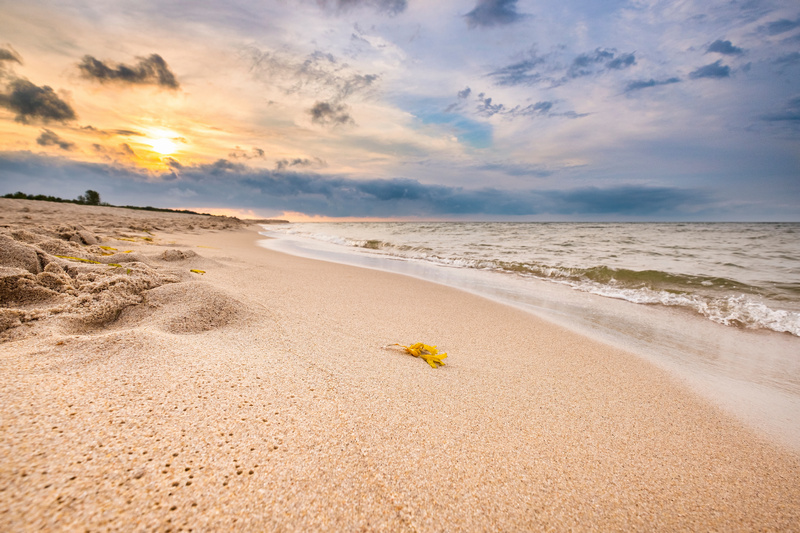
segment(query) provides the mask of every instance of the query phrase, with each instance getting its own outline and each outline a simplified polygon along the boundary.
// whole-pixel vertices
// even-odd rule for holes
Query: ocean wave
[[[800,336],[800,313],[772,308],[763,301],[775,296],[768,288],[758,287],[724,277],[690,275],[654,270],[637,270],[598,265],[582,268],[550,265],[527,261],[505,261],[493,258],[441,254],[426,246],[398,244],[385,239],[354,239],[322,233],[304,231],[300,228],[288,227],[281,232],[360,250],[364,253],[375,253],[399,259],[418,261],[456,268],[465,268],[492,271],[555,282],[568,286],[575,290],[645,305],[659,305],[689,309],[714,322],[727,326],[754,329],[766,329]],[[791,284],[781,284],[776,282],[768,285],[775,287],[790,285],[790,289],[797,289]]]

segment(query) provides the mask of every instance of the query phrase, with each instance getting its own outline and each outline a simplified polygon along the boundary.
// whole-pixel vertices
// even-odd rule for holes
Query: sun
[[[163,155],[169,155],[174,153],[177,149],[177,145],[171,139],[167,138],[160,138],[158,139],[154,139],[150,143],[155,151]]]

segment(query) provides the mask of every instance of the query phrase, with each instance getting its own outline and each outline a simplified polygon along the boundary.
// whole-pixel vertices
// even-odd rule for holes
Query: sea
[[[450,286],[519,308],[559,325],[646,358],[762,435],[800,452],[800,223],[556,223],[478,222],[317,222],[264,225],[262,246],[294,255],[399,273]]]

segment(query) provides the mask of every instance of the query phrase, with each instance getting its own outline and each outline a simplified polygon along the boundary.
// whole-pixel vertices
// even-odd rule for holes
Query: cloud
[[[32,119],[40,119],[45,122],[52,121],[67,122],[76,118],[76,114],[71,106],[59,97],[50,86],[38,86],[25,79],[17,78],[8,84],[9,92],[0,95],[0,107],[4,107],[16,113],[15,121],[26,124]]]
[[[324,125],[339,125],[354,124],[354,121],[347,111],[348,107],[346,105],[319,101],[307,112],[311,115],[312,122]]]
[[[800,124],[800,96],[792,98],[788,101],[783,110],[776,113],[768,114],[761,117],[762,120],[770,122],[787,122]]]
[[[467,87],[463,90],[458,92],[458,98],[460,99],[464,99],[469,97],[472,91],[470,87]]]
[[[264,150],[260,148],[254,147],[249,151],[244,150],[237,145],[234,150],[229,153],[229,157],[236,159],[243,159],[247,160],[254,159],[264,159],[266,155]]]
[[[511,24],[519,21],[526,16],[516,11],[517,0],[478,0],[474,9],[465,15],[469,28],[484,27],[490,27]]]
[[[78,67],[85,78],[101,82],[115,82],[139,85],[155,85],[170,89],[176,89],[180,87],[174,75],[162,57],[157,54],[152,54],[146,58],[138,58],[138,63],[131,66],[122,64],[112,65],[97,59],[89,55],[84,56]]]
[[[629,67],[636,64],[635,53],[630,53],[628,54],[622,54],[616,57],[612,60],[607,63],[606,66],[611,69],[617,70],[621,70]]]
[[[31,182],[56,194],[69,195],[71,190],[100,189],[98,183],[131,202],[152,205],[153,198],[159,198],[162,206],[173,205],[180,198],[170,198],[170,191],[175,189],[196,191],[193,204],[202,206],[270,209],[334,217],[353,216],[409,216],[432,217],[474,216],[578,215],[631,216],[676,215],[709,202],[709,197],[701,191],[671,187],[655,187],[635,185],[562,189],[501,189],[489,187],[476,189],[426,184],[407,178],[358,180],[342,176],[327,176],[311,173],[253,169],[241,164],[223,160],[208,164],[188,166],[175,163],[171,172],[155,177],[147,171],[111,164],[73,162],[66,159],[27,153],[0,153],[0,183],[19,183],[30,178]]]
[[[5,48],[0,48],[0,62],[5,62],[7,61],[22,64],[21,58],[19,56],[15,51]]]
[[[624,91],[625,93],[643,89],[657,86],[677,83],[681,82],[680,78],[674,77],[662,80],[656,80],[652,78],[648,80],[635,80],[628,83]]]
[[[800,52],[792,52],[783,55],[775,59],[772,63],[783,66],[788,66],[800,63]]]
[[[495,83],[502,86],[531,85],[541,82],[545,79],[541,73],[534,71],[538,66],[545,63],[545,59],[536,55],[532,52],[529,58],[501,68],[489,73],[488,76],[494,78]]]
[[[728,40],[723,41],[718,39],[709,45],[707,49],[707,54],[712,52],[719,53],[725,55],[740,55],[744,53],[743,49],[735,46]]]
[[[480,171],[492,171],[501,172],[509,176],[522,177],[537,177],[541,178],[550,176],[554,172],[538,166],[525,164],[502,162],[496,162],[494,163],[485,163],[474,168]]]
[[[800,26],[800,18],[793,20],[785,19],[781,19],[769,23],[759,28],[763,33],[771,36],[778,35],[792,30]]]
[[[332,8],[338,11],[346,11],[352,8],[363,7],[371,7],[381,12],[385,12],[391,15],[396,15],[406,10],[407,6],[407,0],[316,0],[321,7],[328,8]]]
[[[588,115],[569,111],[559,113],[552,111],[556,101],[540,101],[526,106],[518,105],[510,108],[501,103],[496,103],[492,97],[488,97],[484,92],[477,95],[477,101],[474,111],[479,115],[488,118],[497,115],[509,118],[541,116],[552,117],[580,118]],[[464,108],[459,104],[452,104],[445,112],[449,112],[458,107]]]
[[[316,166],[324,167],[328,165],[326,162],[319,158],[310,159],[306,158],[296,158],[292,159],[284,159],[277,161],[275,166],[276,170],[281,171],[289,168],[296,167],[306,168]]]
[[[700,67],[689,74],[689,79],[712,78],[725,78],[730,76],[730,67],[726,65],[721,65],[721,60],[717,60],[716,62]]]
[[[571,78],[575,78],[589,75],[593,73],[595,64],[610,62],[614,57],[614,52],[606,49],[597,48],[594,52],[586,54],[581,54],[574,58],[567,72],[567,77]]]
[[[249,61],[251,65],[250,70],[258,77],[263,79],[287,94],[304,94],[333,101],[340,101],[373,88],[380,78],[378,74],[364,74],[355,70],[346,63],[339,62],[334,55],[320,51],[299,57],[288,55],[284,52],[263,51],[254,47],[248,47],[242,53]]]
[[[635,52],[618,54],[615,49],[597,48],[591,52],[583,53],[573,57],[565,71],[562,63],[552,58],[539,56],[533,51],[529,52],[529,57],[490,72],[487,76],[494,79],[495,84],[502,86],[531,85],[547,82],[553,87],[561,85],[570,80],[610,70],[624,70],[636,64]]]
[[[42,146],[57,146],[63,150],[69,151],[75,147],[74,143],[64,140],[54,132],[45,128],[35,142]]]

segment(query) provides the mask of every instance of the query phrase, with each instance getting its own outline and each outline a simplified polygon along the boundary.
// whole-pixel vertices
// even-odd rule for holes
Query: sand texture
[[[460,291],[398,275],[292,257],[256,247],[258,228],[227,219],[17,200],[0,201],[0,531],[446,531],[635,530],[800,531],[800,457],[754,433],[706,403],[662,371],[632,355],[565,330],[523,312]],[[388,344],[432,343],[450,355],[438,370]]]

